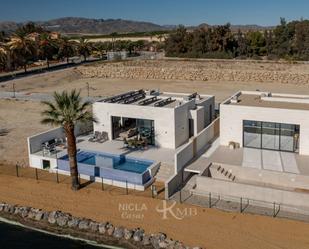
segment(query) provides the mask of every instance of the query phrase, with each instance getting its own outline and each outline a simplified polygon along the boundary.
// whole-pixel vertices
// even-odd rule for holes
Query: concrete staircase
[[[235,181],[236,177],[236,176],[231,173],[222,166],[220,165],[216,165],[216,169],[217,173],[218,174],[222,177],[219,178],[228,180],[232,181]],[[212,173],[214,173],[213,171]]]
[[[156,175],[155,176],[156,180],[162,182],[166,182],[174,173],[174,165],[170,165],[162,163],[161,164],[161,165]]]

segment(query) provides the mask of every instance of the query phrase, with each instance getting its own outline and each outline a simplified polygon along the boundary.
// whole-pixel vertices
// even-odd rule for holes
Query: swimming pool
[[[98,152],[80,151],[77,154],[77,159],[78,163],[83,164],[100,167],[125,171],[140,174],[146,171],[154,162],[150,160],[139,159],[123,156],[125,155],[117,155]],[[62,160],[68,161],[68,155],[59,158]]]

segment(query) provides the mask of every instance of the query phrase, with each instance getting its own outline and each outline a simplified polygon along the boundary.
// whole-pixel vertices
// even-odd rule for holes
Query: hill
[[[94,34],[107,35],[116,32],[122,34],[140,32],[162,31],[173,30],[178,27],[175,25],[160,25],[149,22],[136,21],[119,19],[95,19],[75,17],[66,17],[46,21],[34,22],[37,24],[42,26],[47,29],[51,31],[55,31],[66,34]],[[4,31],[7,33],[13,32],[15,30],[19,27],[25,24],[26,22],[22,23],[10,22],[6,21],[4,22],[0,22],[0,31]],[[232,31],[236,31],[239,29],[245,32],[249,30],[263,30],[270,27],[266,27],[255,25],[231,25]],[[213,27],[205,23],[196,26],[186,27],[190,30],[197,28],[208,27]]]
[[[73,17],[66,17],[47,21],[35,22],[35,23],[42,26],[47,29],[51,31],[55,31],[63,33],[78,34],[109,34],[114,32],[121,33],[143,32],[158,31],[169,30],[170,27],[158,25],[153,23],[127,20],[119,19],[93,19]],[[18,27],[26,23],[4,22],[0,22],[0,30],[4,31],[9,33],[14,31]]]

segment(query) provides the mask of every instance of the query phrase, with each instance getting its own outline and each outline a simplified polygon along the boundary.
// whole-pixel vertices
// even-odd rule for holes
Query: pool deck
[[[150,146],[146,149],[129,149],[124,147],[123,141],[119,140],[115,140],[107,141],[103,143],[93,142],[88,141],[91,135],[87,135],[83,136],[77,136],[77,149],[89,151],[107,153],[119,155],[123,155],[135,158],[151,160],[157,162],[161,162],[168,165],[174,165],[174,155],[177,150],[155,147],[157,146]],[[57,148],[57,153],[53,153],[49,155],[45,153],[43,156],[43,151],[40,151],[32,154],[46,157],[53,158],[59,158],[67,154],[66,148]]]
[[[78,149],[92,151],[109,153],[111,154],[124,155],[130,157],[145,159],[152,160],[158,162],[162,162],[167,164],[174,165],[174,158],[175,150],[163,148],[159,148],[155,146],[150,146],[146,149],[142,150],[143,149],[129,149],[124,147],[123,141],[115,140],[107,141],[103,143],[93,142],[89,142],[87,137],[78,139],[81,140],[77,143]]]

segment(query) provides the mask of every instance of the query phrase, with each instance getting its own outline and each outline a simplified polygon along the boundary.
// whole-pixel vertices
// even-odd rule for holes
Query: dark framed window
[[[295,152],[298,150],[299,132],[299,125],[293,124],[288,124],[271,122],[267,122],[247,120],[243,120],[243,145],[244,147],[264,149],[275,150],[280,151]]]

